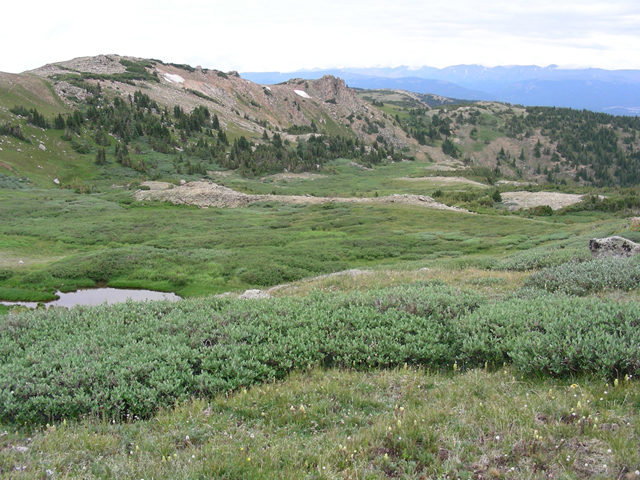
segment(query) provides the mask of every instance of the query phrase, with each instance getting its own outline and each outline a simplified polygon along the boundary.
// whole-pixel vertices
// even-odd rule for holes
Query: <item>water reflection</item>
[[[163,300],[177,301],[182,298],[173,293],[144,290],[132,290],[109,288],[99,288],[97,289],[85,289],[67,293],[55,292],[61,299],[45,303],[46,307],[53,306],[59,306],[69,308],[78,305],[97,305],[105,303],[110,304],[125,302],[129,299],[136,301]],[[32,308],[37,306],[37,302],[0,302],[0,304],[7,305],[20,305]]]

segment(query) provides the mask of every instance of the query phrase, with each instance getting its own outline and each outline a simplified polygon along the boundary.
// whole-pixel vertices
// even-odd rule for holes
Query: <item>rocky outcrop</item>
[[[358,97],[355,91],[346,87],[344,80],[328,75],[324,75],[321,79],[307,82],[309,86],[309,92],[313,97],[330,104],[328,107],[334,105],[340,109],[351,113],[361,111],[363,104]]]
[[[612,237],[596,239],[591,239],[589,243],[589,247],[593,258],[604,258],[609,257],[624,258],[633,256],[640,253],[640,245],[622,237],[618,236],[612,236]]]

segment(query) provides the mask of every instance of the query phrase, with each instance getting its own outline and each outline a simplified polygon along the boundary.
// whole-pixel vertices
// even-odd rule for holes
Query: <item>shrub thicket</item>
[[[634,289],[640,287],[640,264],[637,259],[621,258],[603,258],[581,263],[571,262],[557,266],[545,268],[528,278],[526,284],[533,287],[542,288],[552,292],[558,291],[576,295],[585,295],[589,293],[605,290],[619,289],[626,290]]]
[[[640,328],[640,308],[636,303],[623,304],[559,295],[532,292],[502,303],[485,305],[472,314],[462,318],[459,333],[462,339],[462,357],[468,365],[479,365],[485,362],[496,364],[511,363],[528,374],[545,374],[564,377],[592,372],[605,378],[636,373],[640,367]]]
[[[585,245],[556,246],[548,247],[547,246],[534,248],[517,253],[501,260],[493,267],[496,270],[504,270],[525,271],[557,266],[569,262],[580,262],[589,260],[591,256],[585,241]]]
[[[418,284],[363,293],[341,294],[315,293],[305,298],[284,298],[266,301],[244,301],[216,298],[178,302],[134,303],[67,310],[37,311],[3,317],[0,326],[0,422],[40,422],[92,413],[115,419],[127,414],[143,416],[193,396],[207,396],[286,375],[289,371],[313,365],[369,369],[407,364],[447,369],[457,362],[460,367],[509,362],[524,372],[565,376],[591,372],[606,377],[637,373],[640,368],[639,306],[553,294],[533,293],[499,303],[487,303],[481,297],[446,287]]]

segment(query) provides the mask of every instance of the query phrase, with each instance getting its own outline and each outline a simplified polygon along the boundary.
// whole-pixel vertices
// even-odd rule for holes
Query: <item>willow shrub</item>
[[[0,320],[0,417],[2,421],[39,422],[91,413],[116,418],[126,414],[147,416],[160,407],[194,396],[205,396],[284,376],[291,370],[312,364],[328,366],[384,367],[406,363],[439,366],[452,361],[454,354],[451,321],[478,307],[480,300],[476,295],[458,293],[450,288],[414,285],[374,292],[343,295],[316,293],[304,299],[286,298],[269,301],[245,301],[224,299],[188,300],[177,302],[133,303],[66,310],[35,311],[20,315],[7,315]]]
[[[525,372],[564,376],[591,372],[607,377],[636,372],[640,367],[640,306],[551,294],[536,293],[491,303],[476,295],[440,285],[420,283],[360,293],[338,294],[315,292],[304,298],[283,298],[272,300],[241,300],[214,298],[176,302],[125,303],[117,305],[30,312],[0,317],[0,421],[9,423],[42,422],[91,414],[117,419],[127,415],[149,416],[159,408],[193,397],[204,397],[285,376],[291,371],[312,365],[366,369],[392,367],[407,364],[449,370],[456,361],[460,367],[510,362]]]
[[[584,295],[594,292],[616,289],[626,290],[635,289],[640,286],[640,261],[636,258],[602,258],[580,263],[572,262],[557,266],[543,269],[530,276],[526,281],[526,285],[547,290],[551,292],[557,291],[577,295]]]
[[[620,303],[537,292],[532,292],[503,302],[485,305],[469,315],[462,317],[458,333],[462,339],[461,359],[468,365],[481,365],[484,361],[494,365],[511,364],[528,374],[542,374],[557,377],[567,377],[585,374],[594,374],[604,378],[620,377],[629,374],[633,375],[640,370],[640,306],[635,303]]]
[[[557,266],[569,262],[580,262],[588,260],[592,257],[587,247],[572,245],[565,248],[543,246],[529,249],[512,255],[497,262],[492,268],[496,270],[503,270],[526,271],[549,267]]]

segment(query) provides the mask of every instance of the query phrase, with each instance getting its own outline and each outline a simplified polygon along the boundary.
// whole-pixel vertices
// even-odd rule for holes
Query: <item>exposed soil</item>
[[[3,162],[0,162],[0,166],[5,168],[9,170],[17,175],[17,173],[12,167],[7,164]]]
[[[398,179],[412,182],[431,181],[441,183],[463,183],[480,187],[486,188],[487,185],[462,177],[456,177],[434,176],[427,177],[402,177]]]
[[[436,164],[426,167],[425,166],[425,170],[442,171],[457,171],[461,169],[453,167],[446,165]]]
[[[554,210],[558,210],[562,208],[582,201],[583,197],[582,195],[551,192],[531,192],[521,191],[519,192],[506,192],[501,194],[503,204],[507,206],[512,210],[526,209],[538,206],[548,205]]]
[[[500,180],[496,182],[496,185],[505,185],[520,186],[525,187],[531,185],[536,185],[536,183],[534,182],[523,182],[504,180]]]
[[[321,178],[325,178],[326,175],[305,172],[301,173],[280,173],[269,176],[265,178],[271,178],[274,180],[311,180]]]
[[[142,183],[151,190],[140,190],[135,193],[136,200],[152,200],[169,201],[175,204],[182,204],[195,205],[201,208],[214,207],[233,208],[244,207],[255,202],[271,201],[289,204],[320,204],[328,202],[345,203],[372,203],[389,204],[394,203],[427,207],[436,209],[467,213],[472,213],[467,210],[442,204],[427,196],[402,194],[394,194],[389,196],[370,198],[317,197],[311,196],[277,195],[252,195],[241,193],[226,187],[207,181],[192,182],[179,186],[164,182],[149,182]]]

